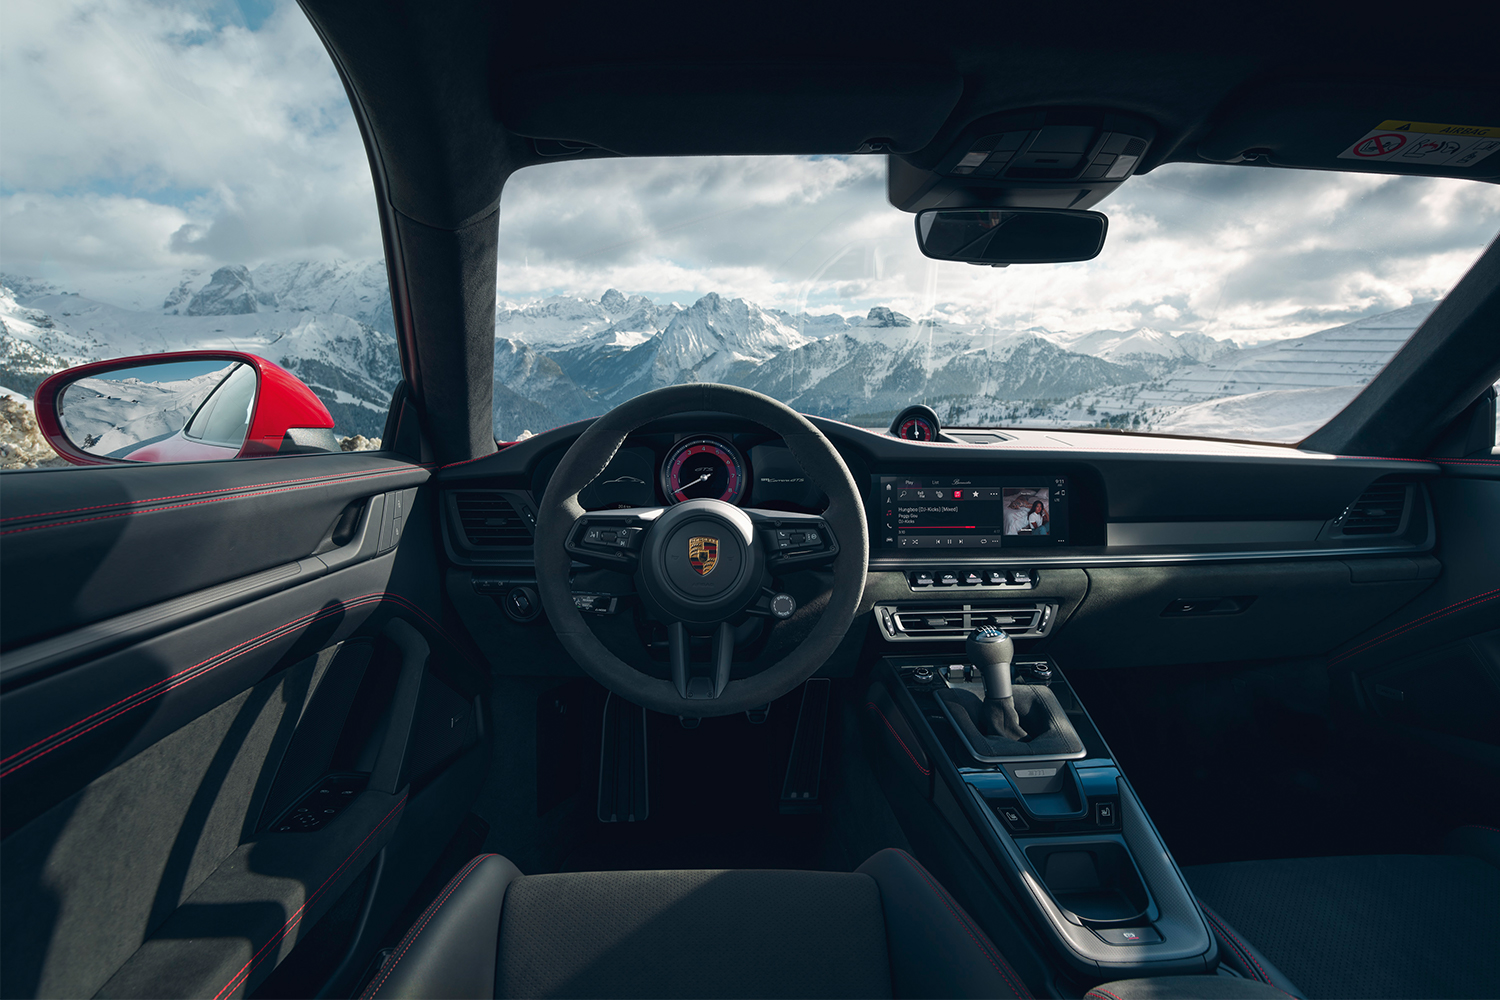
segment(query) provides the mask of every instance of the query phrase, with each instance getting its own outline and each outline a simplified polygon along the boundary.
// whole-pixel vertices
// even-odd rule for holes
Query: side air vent
[[[1346,536],[1394,534],[1400,531],[1408,503],[1411,486],[1406,482],[1382,480],[1371,484],[1337,521],[1337,529]]]
[[[973,630],[985,627],[997,627],[1013,637],[1043,637],[1050,629],[1058,606],[1044,603],[903,603],[891,605],[877,605],[874,610],[882,633],[888,641],[962,641]]]
[[[470,549],[488,549],[531,545],[534,525],[529,510],[519,508],[510,496],[500,491],[460,491],[449,494],[449,510],[451,521],[462,541]]]

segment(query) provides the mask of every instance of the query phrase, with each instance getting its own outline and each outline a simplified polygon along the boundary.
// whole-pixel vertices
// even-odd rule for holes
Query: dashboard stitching
[[[1332,665],[1367,651],[1377,645],[1405,633],[1432,623],[1451,614],[1466,610],[1500,596],[1500,588],[1468,597],[1408,622],[1331,658],[1328,662]]]
[[[876,712],[916,768],[924,775],[930,776],[931,770],[920,763],[915,756],[884,714],[874,702],[868,702],[866,707]]]

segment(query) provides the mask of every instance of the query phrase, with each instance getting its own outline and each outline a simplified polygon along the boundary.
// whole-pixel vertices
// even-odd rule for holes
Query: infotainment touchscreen
[[[884,547],[919,548],[985,549],[1058,545],[1069,543],[1069,491],[1066,477],[907,477],[881,476],[877,478],[878,512],[882,519],[880,535]]]

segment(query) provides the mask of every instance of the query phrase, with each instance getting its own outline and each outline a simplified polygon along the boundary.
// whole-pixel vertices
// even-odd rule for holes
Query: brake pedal
[[[780,813],[785,814],[820,813],[820,783],[831,688],[831,681],[826,678],[813,678],[806,682],[780,802]]]
[[[602,728],[597,816],[601,823],[645,821],[649,814],[649,801],[647,775],[647,742],[645,709],[611,693],[606,700]]]

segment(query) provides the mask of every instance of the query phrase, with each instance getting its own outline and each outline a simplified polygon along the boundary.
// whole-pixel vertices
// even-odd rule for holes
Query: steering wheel
[[[811,422],[781,402],[744,388],[702,383],[667,387],[637,396],[598,418],[571,446],[552,475],[540,504],[535,541],[537,583],[542,605],[563,646],[578,664],[608,689],[634,703],[659,712],[694,718],[733,714],[763,705],[793,690],[823,665],[850,628],[862,597],[868,566],[869,542],[860,493],[839,452]],[[811,482],[827,495],[830,505],[822,516],[743,508],[717,500],[691,500],[673,506],[587,512],[578,504],[579,493],[604,471],[629,434],[648,423],[671,414],[708,411],[746,418],[780,435]],[[569,581],[573,560],[630,574],[647,613],[667,624],[671,680],[652,677],[623,662],[593,634],[575,602]],[[786,596],[767,602],[772,573],[831,565],[833,583],[823,613],[804,640],[779,661],[749,677],[730,680],[734,649],[734,620],[760,612],[773,620],[791,615]],[[709,663],[693,663],[689,641],[692,634],[713,636]]]

